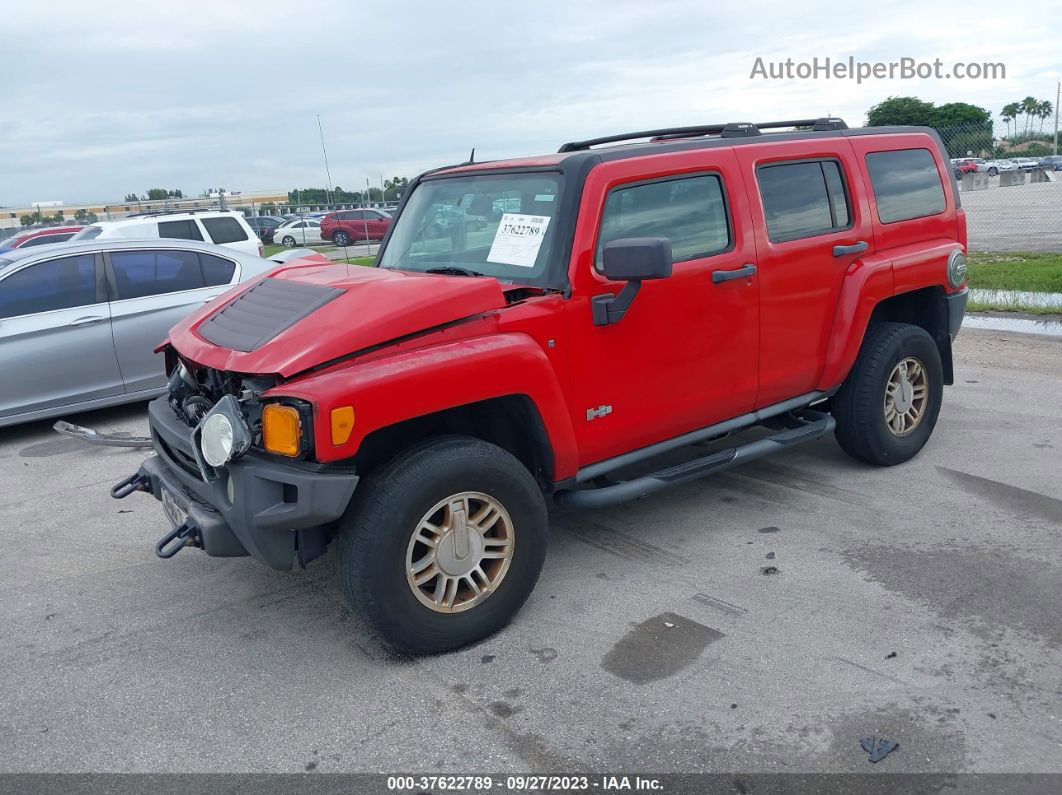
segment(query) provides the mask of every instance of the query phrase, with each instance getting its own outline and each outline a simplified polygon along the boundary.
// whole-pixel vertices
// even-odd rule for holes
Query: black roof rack
[[[177,214],[186,214],[208,212],[227,212],[216,208],[208,208],[169,209],[142,211],[128,214],[123,217],[126,218],[147,217]]]
[[[563,153],[585,150],[598,145],[614,143],[645,138],[657,141],[713,135],[724,137],[742,137],[759,135],[763,129],[775,129],[797,127],[806,127],[816,131],[837,130],[848,129],[844,121],[834,117],[821,117],[816,119],[794,120],[757,123],[739,123],[704,125],[668,128],[614,135],[563,144],[557,152]]]

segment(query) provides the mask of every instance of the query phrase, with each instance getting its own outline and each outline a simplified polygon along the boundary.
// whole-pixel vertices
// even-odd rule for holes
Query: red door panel
[[[747,186],[753,223],[757,231],[757,257],[761,312],[759,362],[759,392],[755,406],[764,407],[814,390],[824,364],[842,282],[850,265],[873,252],[875,243],[863,183],[862,172],[846,139],[830,138],[783,144],[762,143],[735,148]],[[850,228],[816,233],[790,240],[770,240],[758,169],[784,163],[812,163],[822,160],[837,161],[845,184]],[[834,247],[866,242],[865,252],[835,255]]]
[[[570,342],[572,418],[580,450],[580,465],[585,465],[747,412],[754,406],[758,378],[756,362],[759,330],[758,281],[755,277],[713,282],[713,270],[735,270],[755,261],[749,206],[732,148],[675,153],[664,156],[620,160],[595,167],[586,180],[570,266],[573,296],[566,310],[567,338]],[[615,325],[593,326],[590,305],[591,296],[618,292],[623,284],[611,282],[593,268],[603,207],[611,189],[649,181],[713,173],[721,179],[729,211],[732,244],[728,251],[675,264],[671,278],[644,282],[626,315]]]

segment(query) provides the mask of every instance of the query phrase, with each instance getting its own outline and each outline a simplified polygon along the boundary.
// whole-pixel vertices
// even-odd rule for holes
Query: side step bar
[[[803,414],[808,421],[796,428],[788,429],[754,441],[627,481],[592,489],[559,491],[554,498],[559,505],[583,508],[598,508],[651,494],[671,486],[726,470],[745,462],[768,455],[793,445],[826,435],[834,429],[836,423],[831,415],[818,411],[806,410]]]

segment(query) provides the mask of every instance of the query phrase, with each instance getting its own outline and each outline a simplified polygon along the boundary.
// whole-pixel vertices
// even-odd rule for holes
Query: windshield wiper
[[[474,277],[485,276],[482,273],[468,269],[455,266],[444,266],[440,267],[430,268],[423,272],[428,273],[450,275],[458,275],[470,277]]]

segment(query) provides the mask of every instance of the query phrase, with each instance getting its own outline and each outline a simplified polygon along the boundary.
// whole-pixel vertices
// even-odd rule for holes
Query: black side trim
[[[343,293],[342,289],[280,279],[266,278],[236,298],[201,324],[196,331],[201,337],[218,346],[245,352],[253,351],[296,323]]]

